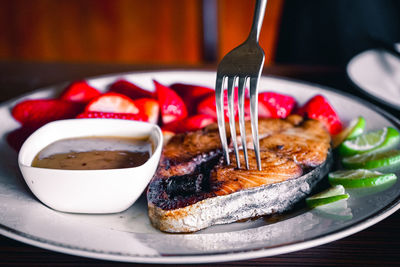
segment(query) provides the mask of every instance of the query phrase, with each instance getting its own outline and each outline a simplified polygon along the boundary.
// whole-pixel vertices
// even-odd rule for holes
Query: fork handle
[[[267,0],[256,0],[253,22],[250,34],[248,39],[257,42],[259,41],[259,37],[264,17]]]

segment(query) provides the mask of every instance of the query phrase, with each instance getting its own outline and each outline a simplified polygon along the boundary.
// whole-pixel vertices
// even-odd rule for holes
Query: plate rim
[[[387,101],[369,92],[363,88],[354,80],[350,74],[349,70],[351,65],[355,64],[354,62],[366,54],[372,52],[385,52],[384,50],[380,49],[368,49],[358,54],[351,59],[346,66],[346,76],[355,89],[356,89],[364,95],[379,103],[400,111],[400,106],[397,105],[393,103]]]
[[[165,263],[169,264],[198,263],[207,263],[233,261],[250,259],[273,256],[285,253],[289,253],[325,244],[351,235],[361,231],[381,221],[400,209],[400,195],[391,202],[373,214],[364,219],[346,227],[308,240],[285,244],[274,247],[261,247],[254,249],[240,250],[228,252],[222,252],[170,255],[163,254],[157,255],[143,255],[128,253],[117,253],[101,251],[97,251],[93,249],[74,247],[70,245],[56,242],[31,235],[11,228],[0,223],[0,234],[7,237],[29,245],[56,252],[70,255],[102,260],[126,262],[147,263]],[[261,75],[265,78],[303,84],[309,86],[326,90],[353,100],[366,106],[387,119],[400,129],[400,120],[393,115],[372,103],[357,96],[339,90],[331,87],[311,82],[285,77],[273,75]],[[215,73],[215,71],[203,70],[195,70],[173,69],[161,70],[138,71],[108,74],[89,77],[85,78],[87,80],[104,78],[116,76],[162,72],[172,72]],[[9,105],[19,99],[38,92],[49,90],[53,87],[66,83],[63,82],[36,89],[27,93],[11,99],[0,104],[0,107]]]

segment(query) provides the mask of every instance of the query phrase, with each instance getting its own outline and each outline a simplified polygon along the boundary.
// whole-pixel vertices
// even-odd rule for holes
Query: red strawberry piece
[[[215,100],[215,96],[212,96],[208,97],[199,103],[197,107],[197,113],[199,114],[203,114],[211,116],[216,119],[217,118]]]
[[[309,100],[304,106],[299,109],[298,113],[303,116],[305,116],[311,119],[315,119],[321,121],[327,128],[331,135],[338,134],[342,128],[342,124],[336,112],[330,104],[326,98],[321,95],[316,95]]]
[[[35,130],[39,128],[40,127],[23,126],[19,128],[9,133],[8,133],[6,138],[7,142],[14,150],[18,152],[25,141]]]
[[[199,98],[207,96],[210,94],[214,94],[215,91],[211,88],[202,86],[194,85],[179,83],[175,83],[170,86],[170,88],[174,90],[183,98],[187,96],[194,98]]]
[[[121,113],[130,113],[135,114],[139,113],[139,108],[137,107],[132,99],[124,95],[116,93],[110,92],[98,97],[94,99],[86,106],[85,111],[98,111],[102,112]]]
[[[187,109],[184,102],[180,96],[176,92],[170,88],[161,84],[154,80],[157,96],[160,107],[162,122],[165,124],[178,120],[185,118],[188,114]]]
[[[118,80],[111,85],[109,89],[110,92],[113,92],[125,95],[133,99],[146,98],[155,98],[155,96],[154,92],[151,92],[140,87],[132,83],[125,80]]]
[[[134,114],[130,113],[118,113],[106,112],[88,111],[90,112],[85,112],[78,115],[77,118],[98,118],[117,119],[133,120],[140,121],[148,121],[148,117],[145,114],[141,113]]]
[[[56,99],[36,99],[34,100],[26,100],[19,103],[12,109],[12,114],[15,119],[20,122],[24,125],[30,125],[30,127],[38,127],[43,125],[46,123],[57,120],[73,118],[82,111],[83,107],[82,103],[78,103]]]
[[[260,101],[258,101],[258,117],[261,118],[272,118],[271,113],[267,106],[262,102]],[[250,106],[250,99],[246,98],[245,101],[245,120],[251,119]]]
[[[178,94],[184,101],[188,109],[189,114],[195,114],[197,105],[204,99],[209,96],[215,95],[215,91],[213,89],[206,87],[194,85],[178,83],[175,83],[170,86],[171,89],[175,90]]]
[[[216,109],[215,96],[216,95],[213,95],[206,98],[198,104],[197,109],[197,113],[199,114],[203,114],[211,116],[216,119],[217,119]],[[229,120],[228,113],[228,102],[227,91],[224,91],[224,108],[225,120]],[[238,106],[238,95],[237,90],[235,90],[234,99],[234,113],[235,117],[237,116]]]
[[[140,113],[144,113],[148,118],[148,121],[151,123],[157,124],[159,116],[159,110],[160,110],[158,101],[148,98],[143,98],[135,100],[134,101],[135,105],[139,108],[140,112]]]
[[[202,114],[198,114],[190,117],[188,117],[178,121],[174,121],[170,123],[164,125],[162,128],[164,131],[168,131],[177,133],[181,133],[189,131],[193,131],[201,129],[210,124],[215,122],[215,119],[211,116]]]
[[[68,85],[60,95],[60,99],[69,101],[85,103],[89,103],[88,102],[101,94],[98,90],[92,87],[85,81],[74,81],[76,82],[72,82],[69,86]]]
[[[259,102],[259,106],[262,106],[262,108],[266,108],[269,112],[270,113],[270,117],[275,118],[286,118],[292,111],[296,105],[296,101],[293,97],[286,95],[273,92],[263,92],[265,93],[260,93],[258,96]]]

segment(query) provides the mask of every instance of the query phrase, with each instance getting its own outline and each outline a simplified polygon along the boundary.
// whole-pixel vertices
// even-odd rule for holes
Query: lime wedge
[[[324,205],[316,207],[312,212],[315,214],[328,219],[335,220],[349,220],[353,218],[352,212],[350,208],[348,207],[346,198],[338,201]]]
[[[339,147],[339,151],[340,155],[345,156],[350,156],[358,154],[366,153],[374,151],[382,151],[392,149],[399,144],[400,140],[400,133],[395,129],[390,127],[386,127],[379,130],[369,132],[348,140],[345,140]]]
[[[391,151],[386,151],[374,153],[360,154],[349,157],[342,158],[342,165],[347,169],[364,169],[375,170],[383,172],[394,171],[400,168],[400,150],[389,150]]]
[[[306,202],[308,206],[312,208],[331,203],[338,201],[342,199],[346,199],[349,198],[349,195],[345,193],[344,187],[341,185],[336,185],[336,186],[329,188],[326,190],[316,194],[310,197],[306,198]]]
[[[397,179],[397,176],[393,173],[384,174],[377,171],[372,171],[364,169],[358,169],[356,170],[341,170],[329,173],[328,178],[331,185],[336,185],[340,184],[347,188],[369,187],[376,186],[386,183],[390,182]]]
[[[347,127],[338,134],[334,136],[332,140],[333,148],[335,148],[341,144],[344,140],[354,138],[362,134],[363,134],[365,127],[366,123],[365,119],[361,116],[359,116],[359,117],[352,120]]]

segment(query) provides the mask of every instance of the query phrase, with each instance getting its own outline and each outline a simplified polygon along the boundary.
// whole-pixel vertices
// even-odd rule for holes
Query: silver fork
[[[246,165],[246,169],[249,169],[244,116],[244,100],[245,86],[248,80],[250,80],[250,111],[252,135],[258,170],[261,170],[261,165],[258,132],[258,84],[265,58],[263,49],[259,45],[258,41],[266,6],[267,0],[256,0],[255,10],[252,27],[249,35],[246,41],[228,53],[221,61],[218,65],[216,83],[216,107],[220,137],[224,152],[227,165],[230,165],[229,150],[226,134],[224,113],[223,106],[223,98],[224,84],[227,79],[228,101],[228,111],[230,130],[238,169],[240,166],[239,151],[236,137],[236,130],[234,108],[234,87],[238,79],[238,106],[240,131],[244,157]]]

